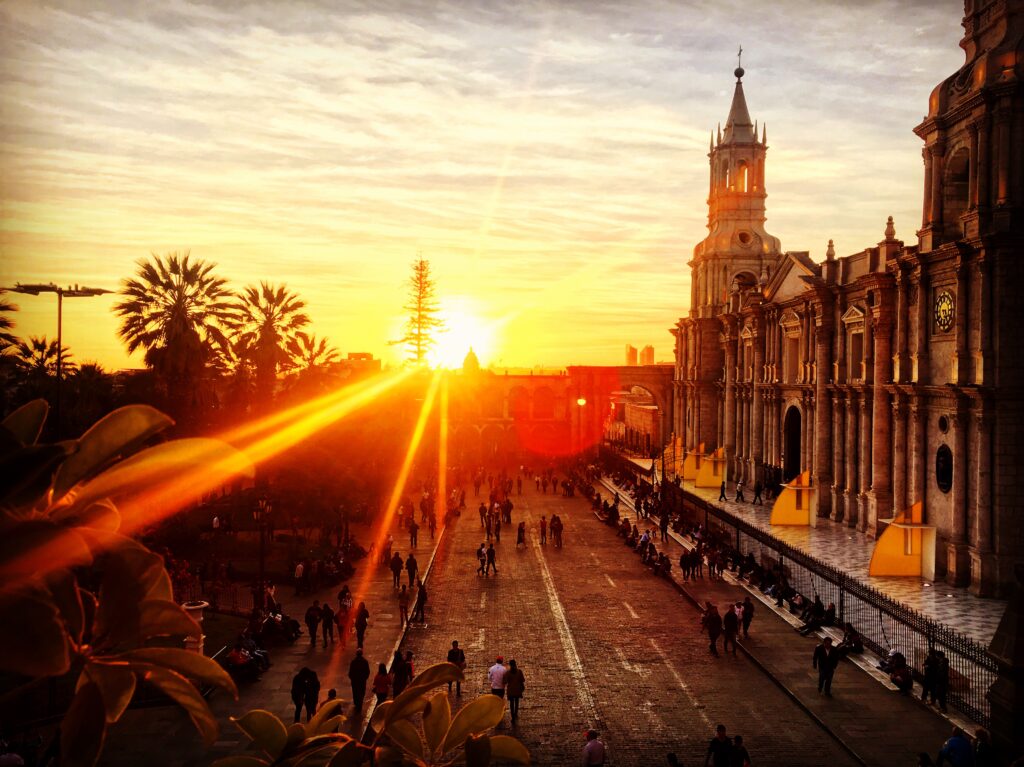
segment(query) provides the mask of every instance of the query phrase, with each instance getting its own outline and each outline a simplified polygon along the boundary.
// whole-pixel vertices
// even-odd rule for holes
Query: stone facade
[[[821,263],[805,252],[782,251],[779,240],[764,231],[766,132],[750,122],[739,69],[727,126],[711,139],[708,237],[693,249],[691,311],[675,325],[674,430],[689,445],[726,446],[731,478],[755,482],[769,465],[781,467],[786,478],[809,469],[819,490],[819,514],[875,537],[884,520],[923,500],[926,521],[937,529],[936,573],[953,584],[970,585],[979,594],[995,594],[1012,581],[1012,564],[1024,560],[1024,526],[1014,502],[1016,473],[1024,446],[1024,359],[1013,336],[1021,312],[1013,305],[1024,287],[1024,121],[1024,4],[1017,0],[965,0],[965,65],[932,92],[927,118],[914,131],[924,140],[925,183],[922,227],[913,246],[897,238],[891,216],[880,243],[838,259],[831,242]]]

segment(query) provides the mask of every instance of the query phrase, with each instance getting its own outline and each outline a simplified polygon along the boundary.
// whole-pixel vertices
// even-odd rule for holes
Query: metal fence
[[[202,584],[195,579],[186,583],[175,583],[174,588],[175,599],[180,603],[196,601],[205,601],[209,603],[211,611],[247,617],[251,615],[254,604],[254,596],[251,588],[232,583],[209,582]]]
[[[919,682],[923,677],[923,662],[930,648],[944,652],[949,664],[948,704],[985,727],[990,727],[991,711],[987,693],[998,677],[1000,663],[981,643],[900,603],[889,596],[847,574],[843,571],[791,545],[671,483],[664,483],[664,500],[690,524],[700,523],[710,530],[718,530],[745,557],[749,552],[764,568],[779,566],[793,588],[805,596],[819,595],[825,604],[835,603],[838,621],[854,624],[866,647],[883,656],[893,649],[903,653]]]

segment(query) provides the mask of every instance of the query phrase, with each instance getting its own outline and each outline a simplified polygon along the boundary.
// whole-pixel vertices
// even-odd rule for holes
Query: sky
[[[430,261],[449,332],[441,346],[451,358],[473,342],[484,366],[622,364],[625,345],[653,345],[659,362],[672,359],[671,326],[688,311],[691,249],[705,236],[708,135],[729,113],[738,45],[743,44],[744,87],[751,116],[768,127],[768,231],[820,262],[831,237],[840,256],[877,244],[891,214],[899,237],[913,244],[922,211],[922,143],[911,131],[923,118],[931,88],[961,65],[962,4],[952,0],[816,2],[803,0],[694,2],[334,0],[330,2],[53,2],[0,1],[0,285],[49,281],[115,289],[148,254],[190,250],[238,288],[262,280],[285,283],[307,302],[313,330],[345,353],[368,351],[392,364],[402,357],[397,346],[410,263],[418,254]],[[113,296],[65,300],[63,337],[75,358],[115,369],[143,366],[118,340]],[[55,297],[17,296],[16,333],[55,335]]]

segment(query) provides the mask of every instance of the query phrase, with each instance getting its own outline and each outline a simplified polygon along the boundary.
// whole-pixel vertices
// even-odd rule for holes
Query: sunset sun
[[[496,323],[482,318],[473,301],[464,297],[442,298],[439,316],[445,326],[438,335],[436,344],[429,356],[432,365],[450,369],[461,367],[471,347],[483,366],[488,364],[495,350]]]

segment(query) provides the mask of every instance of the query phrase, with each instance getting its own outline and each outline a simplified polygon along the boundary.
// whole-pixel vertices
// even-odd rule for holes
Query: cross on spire
[[[741,67],[742,46],[740,44],[738,52],[738,65],[737,63],[738,68]]]

